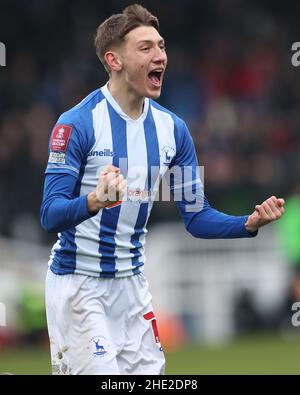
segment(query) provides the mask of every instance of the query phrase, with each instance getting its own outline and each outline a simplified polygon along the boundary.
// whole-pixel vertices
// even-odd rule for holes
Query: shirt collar
[[[146,117],[148,112],[149,106],[149,99],[147,98],[144,99],[144,106],[143,111],[139,118],[135,119],[134,119],[130,117],[125,113],[124,112],[120,106],[114,98],[110,92],[108,88],[108,81],[101,89],[102,92],[105,97],[110,104],[119,115],[127,121],[136,122],[143,121]]]

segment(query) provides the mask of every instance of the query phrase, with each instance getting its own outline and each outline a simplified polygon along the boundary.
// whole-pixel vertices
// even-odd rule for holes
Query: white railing
[[[233,312],[235,300],[239,292],[246,290],[253,294],[255,305],[262,315],[268,314],[278,307],[283,300],[288,284],[290,272],[283,258],[275,230],[271,225],[262,229],[257,237],[252,239],[216,240],[210,240],[196,239],[186,232],[182,223],[166,223],[162,225],[155,225],[149,231],[146,247],[146,254],[147,258],[145,270],[153,297],[154,308],[181,316],[190,317],[194,326],[193,335],[196,341],[213,342],[219,342],[229,340],[235,333]]]
[[[262,314],[268,314],[279,306],[284,296],[289,280],[289,268],[284,261],[274,228],[270,226],[262,229],[257,237],[253,239],[219,240],[206,240],[194,238],[185,231],[183,224],[174,222],[156,225],[151,228],[147,237],[145,272],[149,281],[155,309],[180,316],[189,317],[193,325],[193,336],[196,341],[215,342],[226,341],[235,333],[233,311],[236,298],[240,291],[249,290],[255,299],[256,306]],[[16,317],[16,308],[18,304],[22,287],[27,282],[43,288],[50,248],[34,244],[5,239],[0,239],[0,302],[5,304],[8,324],[13,324]]]

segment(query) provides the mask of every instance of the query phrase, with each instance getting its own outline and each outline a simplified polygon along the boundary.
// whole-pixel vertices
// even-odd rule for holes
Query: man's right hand
[[[120,171],[120,169],[112,165],[108,165],[100,174],[96,188],[96,190],[88,194],[87,201],[88,206],[88,210],[91,214],[95,214],[101,209],[111,205],[121,200],[125,194],[127,183]]]

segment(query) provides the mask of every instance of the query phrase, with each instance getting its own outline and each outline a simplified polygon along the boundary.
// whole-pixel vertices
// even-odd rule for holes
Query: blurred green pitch
[[[199,345],[191,345],[181,350],[166,353],[167,363],[166,374],[300,374],[300,335],[293,340],[285,341],[277,337],[264,335],[239,339],[225,346],[215,346],[211,347]],[[33,350],[19,349],[14,350],[0,351],[0,372],[10,372],[14,374],[34,375],[39,374],[50,374],[49,354],[47,349],[41,348]]]

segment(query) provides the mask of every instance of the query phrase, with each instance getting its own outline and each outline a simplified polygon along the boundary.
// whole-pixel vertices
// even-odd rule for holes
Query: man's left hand
[[[273,196],[261,203],[260,205],[256,205],[255,210],[251,215],[249,215],[248,219],[245,225],[246,229],[250,232],[255,232],[261,227],[269,223],[279,219],[284,213],[284,199]]]

